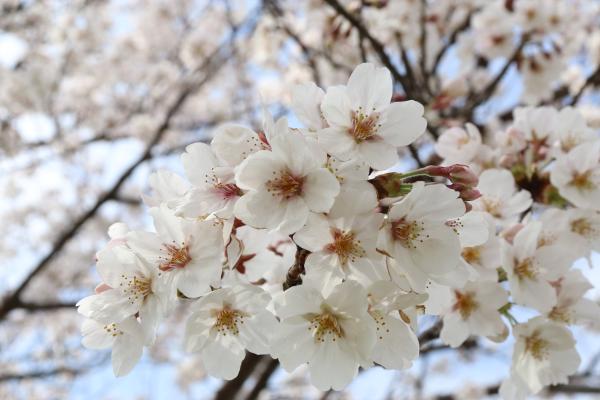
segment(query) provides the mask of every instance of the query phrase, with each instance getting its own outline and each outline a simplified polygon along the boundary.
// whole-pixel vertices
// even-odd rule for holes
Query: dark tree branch
[[[388,68],[395,80],[401,84],[406,92],[407,88],[406,76],[400,73],[388,55],[383,44],[376,38],[370,32],[357,17],[350,12],[336,0],[325,0],[325,2],[333,8],[336,12],[342,16],[358,31],[360,36],[364,37],[370,44],[384,66]],[[415,99],[419,99],[418,94],[414,93],[406,93]]]
[[[50,370],[38,371],[32,371],[20,373],[9,373],[0,375],[0,382],[13,381],[19,381],[52,377],[59,375],[69,375],[74,376],[81,372],[76,369],[61,367],[54,369]]]
[[[276,359],[271,359],[264,362],[263,361],[264,367],[259,376],[250,393],[246,396],[245,400],[256,400],[261,392],[265,389],[267,385],[269,380],[273,374],[277,369],[279,365],[279,361]]]

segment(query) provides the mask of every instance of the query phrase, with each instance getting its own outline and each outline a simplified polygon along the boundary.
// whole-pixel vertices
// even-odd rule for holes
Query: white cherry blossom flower
[[[570,267],[573,260],[571,255],[564,251],[560,246],[554,245],[538,247],[542,226],[541,222],[533,221],[524,226],[516,235],[511,246],[502,241],[502,258],[503,268],[507,274],[513,299],[518,304],[534,308],[541,312],[549,312],[556,303],[556,293],[550,281],[557,279]]]
[[[77,304],[78,312],[101,323],[119,323],[131,316],[138,315],[141,321],[141,326],[148,340],[152,341],[158,324],[164,317],[173,303],[175,297],[168,290],[169,288],[164,279],[160,278],[159,271],[143,260],[133,254],[124,246],[110,246],[99,252],[97,256],[97,270],[101,277],[105,286],[100,293],[84,298]]]
[[[571,107],[565,107],[559,111],[556,120],[556,124],[554,131],[555,146],[560,153],[567,153],[572,149],[580,144],[596,141],[598,137],[596,134],[587,124],[581,113],[577,110]]]
[[[392,96],[392,79],[389,71],[384,68],[377,68],[372,64],[367,63],[357,66],[349,78],[347,86],[333,86],[328,88],[320,107],[329,126],[318,132],[319,143],[332,155],[344,160],[353,159],[365,161],[372,168],[380,170],[393,166],[398,160],[397,147],[409,145],[424,133],[427,121],[422,117],[424,110],[422,105],[414,101],[390,103]]]
[[[580,358],[575,348],[575,342],[570,331],[562,325],[549,321],[542,317],[536,317],[523,324],[515,325],[514,332],[516,341],[513,353],[512,369],[521,379],[533,393],[538,393],[543,387],[553,384],[568,383],[568,376],[575,373],[580,363]]]
[[[497,222],[503,225],[514,223],[518,218],[519,214],[531,207],[532,201],[530,192],[523,190],[517,191],[514,178],[509,170],[501,169],[490,169],[484,171],[479,178],[479,183],[477,187],[481,194],[480,198],[472,202],[473,208],[476,210],[486,211],[495,218]]]
[[[459,127],[453,127],[443,132],[438,139],[435,145],[435,152],[444,159],[444,164],[448,165],[458,163],[466,164],[475,158],[482,144],[480,133],[476,126],[470,123],[466,123],[466,130]]]
[[[188,297],[198,297],[209,292],[211,286],[218,287],[220,282],[222,270],[224,249],[222,228],[217,222],[209,220],[201,221],[184,219],[177,216],[165,207],[150,209],[157,233],[138,231],[130,232],[127,236],[127,245],[136,253],[145,259],[167,279],[171,280],[173,287]]]
[[[378,233],[383,221],[383,215],[378,213],[371,213],[352,217],[329,219],[321,215],[314,215],[309,218],[306,225],[294,235],[294,241],[301,247],[312,252],[306,257],[305,265],[306,273],[318,276],[326,282],[333,285],[340,283],[343,279],[348,278],[360,281],[364,279],[376,280],[386,275],[384,257],[376,249]]]
[[[237,283],[235,286],[218,289],[201,298],[192,307],[193,311],[187,323],[185,334],[185,347],[188,352],[199,352],[204,366],[209,375],[224,379],[234,379],[238,374],[241,363],[244,358],[247,350],[256,354],[269,354],[269,336],[276,328],[277,320],[266,308],[271,296],[257,286]]]
[[[236,201],[244,194],[234,181],[234,171],[232,167],[224,165],[217,158],[210,147],[202,142],[187,146],[186,151],[181,157],[188,179],[192,182],[193,186],[180,201],[176,213],[186,217],[196,218],[202,216],[206,216],[214,213],[219,218],[231,218]]]
[[[395,259],[397,267],[404,271],[414,288],[419,291],[423,291],[428,280],[439,278],[449,273],[456,268],[460,261],[461,248],[458,236],[447,222],[464,214],[465,207],[457,192],[447,188],[443,185],[426,185],[422,182],[416,182],[413,186],[411,192],[399,202],[391,207],[388,218],[380,236],[380,248],[386,252]]]
[[[235,215],[247,224],[257,228],[265,228],[277,230],[284,234],[290,234],[299,230],[305,223],[310,212],[328,212],[339,192],[339,183],[333,174],[324,167],[326,159],[312,151],[306,140],[301,134],[288,132],[287,126],[270,139],[272,151],[261,151],[247,158],[240,166],[236,173],[236,184],[247,192],[236,202]]]
[[[461,255],[463,261],[469,265],[468,269],[472,269],[476,273],[470,277],[478,280],[493,281],[497,281],[497,269],[502,266],[501,257],[501,243],[499,238],[496,234],[496,226],[493,217],[486,213],[482,213],[485,215],[482,226],[487,227],[487,235],[480,235],[488,238],[482,243],[471,242],[466,244],[461,242],[463,246]],[[472,211],[466,214],[467,216],[476,212]]]
[[[366,367],[370,365],[370,356],[375,344],[376,323],[368,313],[367,293],[361,285],[353,281],[348,280],[336,286],[329,294],[323,293],[315,286],[306,283],[290,288],[284,292],[281,304],[276,307],[277,315],[280,319],[280,324],[271,346],[272,355],[278,358],[283,368],[289,372],[293,371],[301,364],[308,363],[311,383],[321,390],[333,389],[339,390],[346,386],[357,374],[359,365]]]
[[[462,288],[453,288],[436,285],[429,288],[429,299],[426,304],[427,313],[443,316],[443,326],[440,337],[443,341],[453,347],[458,347],[471,335],[479,335],[492,337],[501,335],[505,328],[498,310],[508,302],[508,294],[497,282],[469,282]]]
[[[552,283],[557,292],[557,303],[547,315],[548,318],[559,323],[572,324],[581,324],[590,323],[597,327],[600,326],[600,305],[590,299],[583,297],[586,292],[594,287],[591,284],[583,275],[580,270],[569,270],[563,277]]]
[[[550,175],[551,183],[558,188],[560,195],[565,198],[576,206],[585,209],[600,210],[600,140],[592,143],[583,143],[575,147],[565,155],[559,156],[554,164]]]

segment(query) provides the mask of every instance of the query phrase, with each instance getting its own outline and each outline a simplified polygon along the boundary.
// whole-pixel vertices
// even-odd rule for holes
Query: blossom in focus
[[[371,167],[378,170],[389,168],[398,161],[397,148],[409,145],[424,133],[426,126],[426,121],[422,116],[424,112],[423,106],[414,101],[410,101],[390,103],[392,96],[392,80],[389,70],[376,67],[372,64],[367,63],[357,66],[349,78],[347,86],[333,86],[328,88],[321,105],[321,110],[329,126],[318,132],[318,141],[328,153],[343,160],[353,159],[364,161]]]
[[[325,155],[313,152],[302,135],[290,132],[286,126],[270,140],[272,151],[261,151],[250,156],[240,165],[236,173],[236,184],[246,192],[235,205],[235,215],[245,223],[256,228],[268,228],[288,234],[298,231],[306,222],[310,212],[328,212],[339,192],[339,184],[336,178],[325,166]]]
[[[339,390],[344,387],[356,376],[359,366],[368,367],[376,338],[376,324],[368,312],[367,294],[365,289],[355,281],[348,280],[332,288],[331,293],[323,293],[316,285],[304,284],[291,288],[284,292],[282,303],[275,309],[280,322],[272,343],[272,354],[279,359],[284,369],[290,372],[296,369],[300,364],[308,363],[311,383],[321,390]]]
[[[187,323],[185,333],[185,349],[190,352],[199,352],[204,366],[208,374],[215,377],[225,379],[232,379],[238,375],[241,363],[246,355],[246,350],[258,354],[268,354],[270,350],[269,336],[274,330],[277,324],[277,319],[265,308],[270,300],[270,296],[257,286],[239,284],[232,287],[225,287],[211,292],[193,304],[192,311]]]

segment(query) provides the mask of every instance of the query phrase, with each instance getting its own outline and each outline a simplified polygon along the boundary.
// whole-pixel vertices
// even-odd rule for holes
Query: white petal
[[[302,195],[309,209],[314,212],[325,212],[329,211],[334,202],[335,198],[339,192],[340,188],[339,183],[333,174],[324,168],[321,168],[307,175],[304,183]]]
[[[410,100],[411,101],[396,102],[389,105],[385,111],[385,120],[378,132],[379,135],[383,137],[385,141],[395,146],[407,146],[413,142],[424,133],[428,122],[423,118],[424,108],[420,103]]]

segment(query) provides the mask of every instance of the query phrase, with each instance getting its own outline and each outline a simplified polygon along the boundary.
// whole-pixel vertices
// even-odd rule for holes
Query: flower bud
[[[450,180],[454,183],[459,183],[466,186],[473,187],[477,186],[478,182],[478,178],[471,170],[468,166],[460,164],[455,164],[448,167],[448,175]]]

